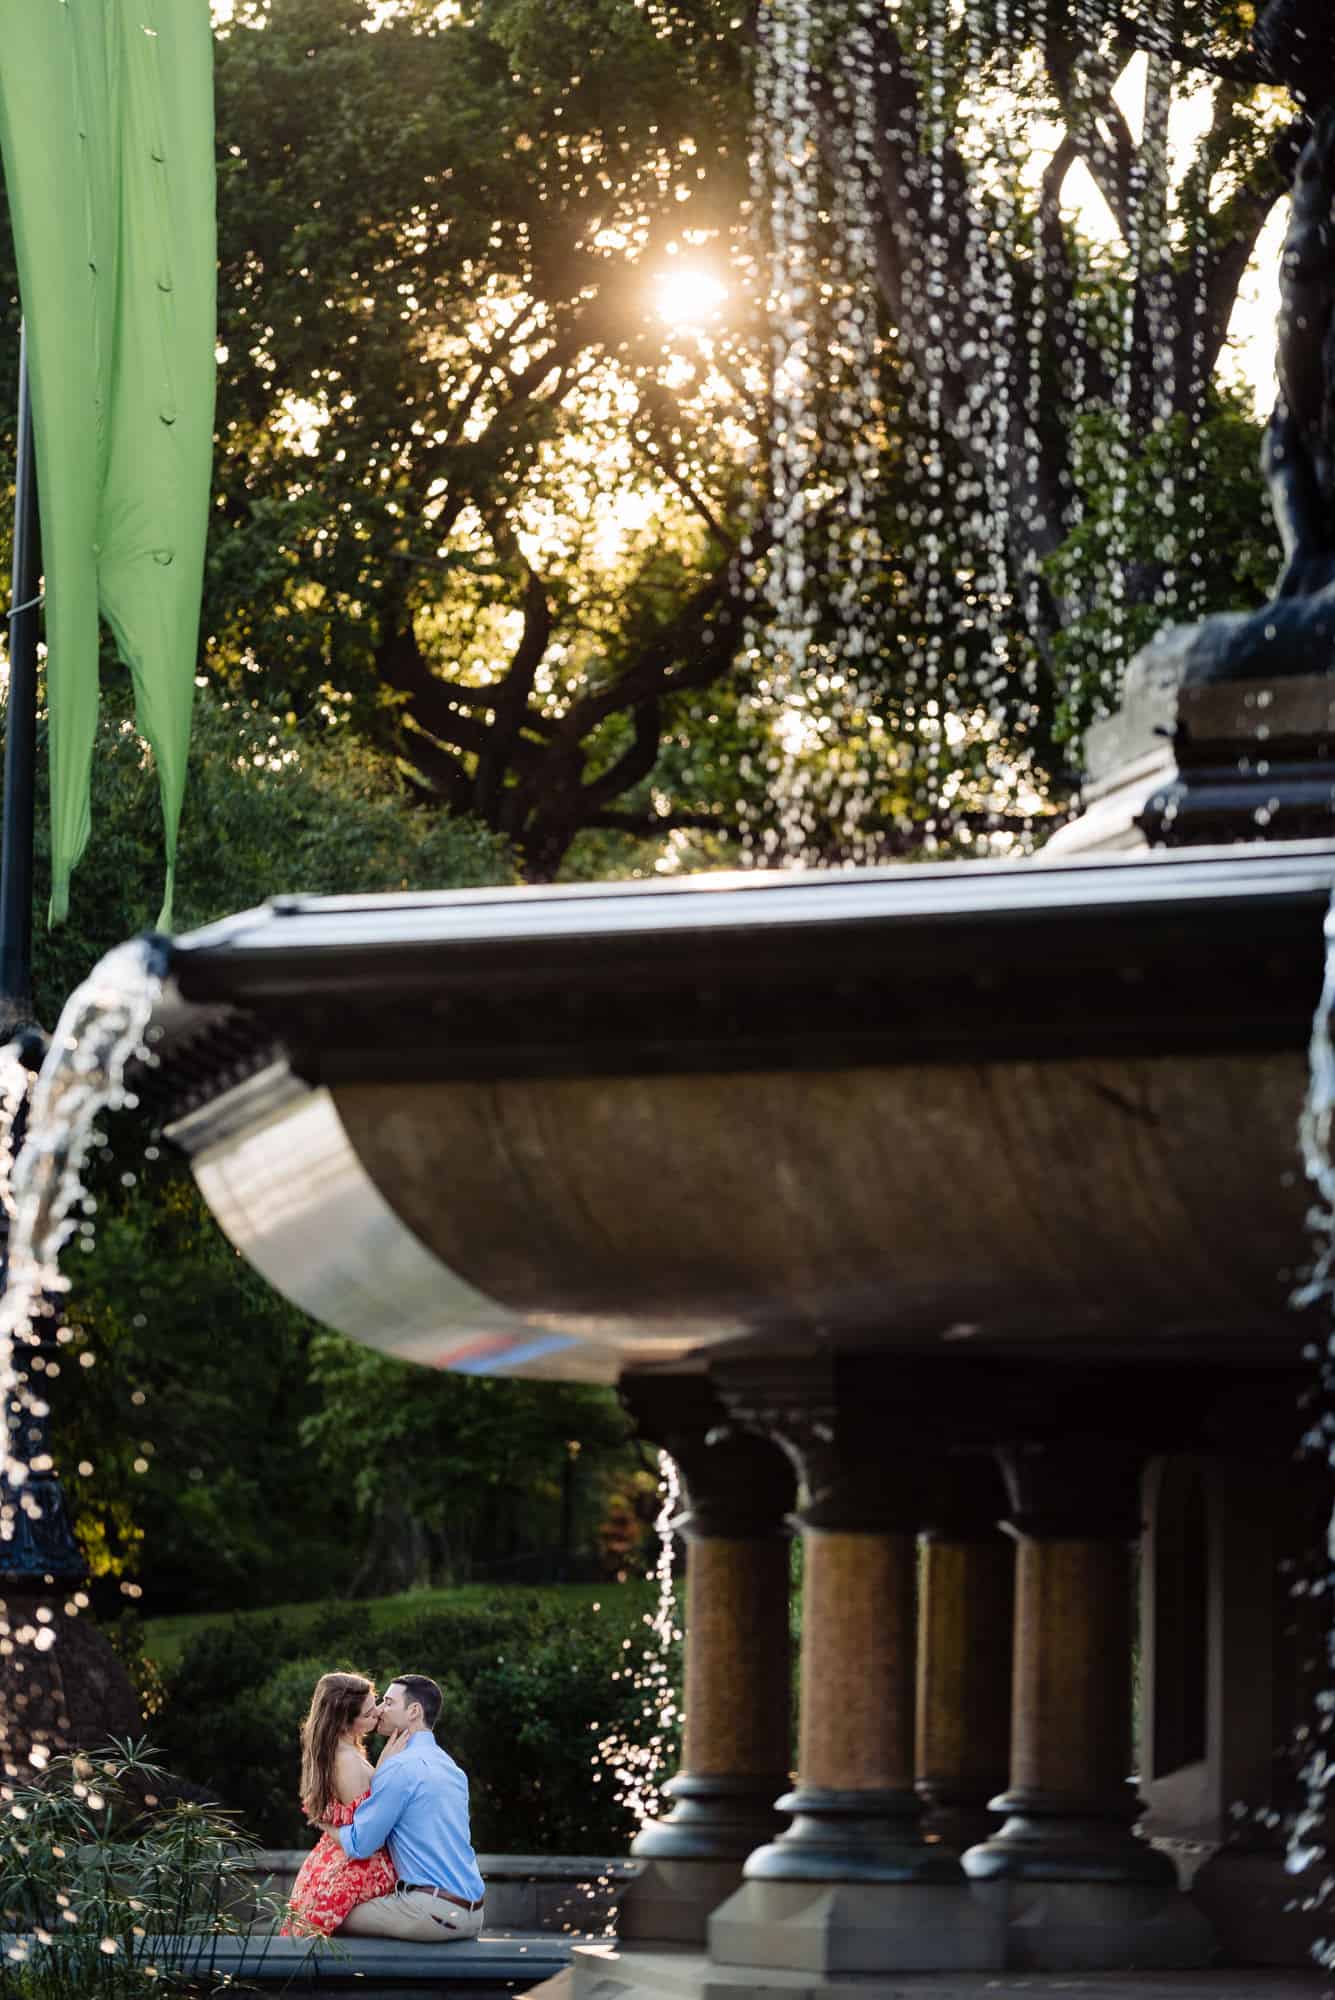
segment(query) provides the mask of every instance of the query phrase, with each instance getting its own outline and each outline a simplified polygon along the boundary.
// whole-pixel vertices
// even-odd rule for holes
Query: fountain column
[[[621,1393],[641,1432],[672,1455],[683,1481],[684,1507],[671,1525],[687,1541],[683,1766],[663,1789],[673,1804],[665,1818],[645,1825],[630,1850],[646,1865],[622,1901],[616,1930],[624,1942],[704,1945],[708,1914],[738,1886],[746,1855],[783,1825],[772,1801],[786,1783],[790,1764],[791,1684],[789,1620],[790,1512],[794,1497],[793,1470],[772,1442],[734,1427],[704,1376],[644,1376],[623,1377]]]
[[[785,1969],[827,1976],[912,1970],[989,1969],[998,1966],[996,1921],[973,1903],[957,1857],[922,1832],[922,1803],[914,1790],[915,1614],[918,1531],[930,1511],[930,1485],[937,1461],[920,1456],[911,1425],[897,1432],[878,1376],[819,1363],[777,1371],[772,1364],[720,1372],[721,1395],[733,1410],[780,1441],[799,1471],[803,1555],[798,1782],[776,1802],[792,1824],[749,1856],[741,1888],[709,1920],[710,1955],[715,1964]]]
[[[925,1829],[957,1852],[988,1838],[997,1826],[988,1803],[1004,1788],[1009,1765],[1015,1545],[998,1525],[1006,1510],[1004,1487],[990,1454],[948,1460],[920,1555],[915,1789],[926,1806]]]
[[[999,1832],[964,1854],[964,1869],[1007,1923],[1007,1967],[1013,1970],[1077,1970],[1133,1966],[1186,1967],[1206,1963],[1214,1945],[1208,1926],[1178,1888],[1173,1863],[1132,1831],[1142,1806],[1132,1787],[1132,1543],[1140,1537],[1140,1449],[1087,1439],[1007,1447],[999,1454],[1010,1500],[1008,1527],[1017,1544],[1011,1783],[992,1808],[1008,1815]]]

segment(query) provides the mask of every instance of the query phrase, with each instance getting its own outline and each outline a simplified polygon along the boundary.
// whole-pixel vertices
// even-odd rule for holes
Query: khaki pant
[[[482,1928],[483,1910],[468,1911],[456,1904],[419,1891],[397,1890],[391,1894],[371,1899],[355,1907],[339,1926],[336,1935],[386,1937],[422,1943],[440,1943],[477,1938]]]

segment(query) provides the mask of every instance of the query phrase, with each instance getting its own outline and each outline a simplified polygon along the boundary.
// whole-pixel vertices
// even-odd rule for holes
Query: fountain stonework
[[[1302,106],[1307,136],[1295,169],[1289,224],[1280,259],[1276,402],[1264,436],[1263,467],[1285,559],[1270,602],[1254,612],[1223,613],[1161,632],[1130,662],[1116,713],[1086,732],[1084,813],[1054,838],[1054,851],[1074,853],[1264,838],[1299,839],[1328,835],[1335,821],[1335,318],[1335,265],[1329,236],[1335,203],[1335,21],[1311,0],[1269,0],[1253,37],[1263,72]]]
[[[645,1435],[670,1449],[685,1479],[687,1742],[666,1815],[635,1843],[645,1865],[615,1945],[578,1955],[580,1993],[884,1989],[898,1972],[1202,1966],[1214,1955],[1300,1963],[1311,1936],[1271,1824],[1296,1798],[1283,1737],[1304,1703],[1303,1658],[1277,1565],[1300,1552],[1316,1496],[1292,1462],[1311,1326],[1287,1301],[1309,1253],[1297,1142],[1335,849],[1324,841],[1039,861],[356,899],[284,899],[176,941],[149,1037],[157,1062],[137,1080],[235,1245],[286,1295],[355,1338],[438,1368],[618,1381]],[[798,1742],[789,1740],[788,1533],[804,1544]]]

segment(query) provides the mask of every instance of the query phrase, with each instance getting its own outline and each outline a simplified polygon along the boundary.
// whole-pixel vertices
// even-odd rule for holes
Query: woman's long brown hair
[[[338,1742],[353,1726],[373,1685],[364,1677],[350,1673],[334,1672],[323,1675],[316,1685],[309,1710],[301,1728],[302,1758],[300,1792],[303,1808],[310,1820],[322,1819],[335,1798],[334,1773]]]

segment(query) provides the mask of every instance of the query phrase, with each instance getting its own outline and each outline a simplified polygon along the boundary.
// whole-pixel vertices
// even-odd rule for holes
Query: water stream
[[[1335,1468],[1335,1037],[1335,901],[1334,897],[1325,922],[1325,974],[1310,1041],[1309,1087],[1299,1132],[1304,1167],[1318,1197],[1308,1217],[1314,1260],[1292,1300],[1296,1309],[1319,1307],[1330,1331],[1306,1350],[1316,1375],[1301,1444],[1302,1452]],[[1295,1581],[1294,1592],[1326,1602],[1322,1685],[1316,1690],[1312,1715],[1300,1725],[1302,1805],[1288,1836],[1287,1869],[1296,1877],[1304,1909],[1325,1909],[1335,1890],[1335,1872],[1316,1872],[1327,1857],[1331,1788],[1335,1781],[1332,1733],[1335,1729],[1335,1506],[1327,1524],[1324,1547],[1315,1554],[1309,1573]],[[1315,1956],[1327,1970],[1335,1969],[1335,1939],[1323,1938],[1315,1946]]]
[[[654,1568],[647,1579],[657,1585],[656,1609],[645,1617],[649,1637],[637,1655],[630,1641],[624,1641],[625,1665],[612,1679],[629,1679],[639,1705],[630,1727],[618,1727],[599,1738],[595,1755],[595,1783],[607,1773],[616,1787],[616,1802],[627,1809],[638,1827],[660,1816],[666,1807],[661,1787],[670,1770],[674,1725],[679,1718],[673,1671],[676,1651],[682,1639],[673,1565],[673,1524],[682,1504],[681,1482],[675,1462],[664,1452],[659,1452],[660,1504],[654,1525],[657,1542]]]
[[[980,795],[1019,790],[1015,748],[1036,723],[1039,677],[1065,674],[1049,593],[1071,593],[1090,626],[1085,655],[1103,653],[1103,706],[1111,706],[1130,653],[1148,636],[1146,606],[1131,607],[1154,571],[1152,622],[1167,625],[1200,612],[1200,506],[1190,450],[1167,447],[1180,420],[1190,433],[1203,417],[1202,320],[1178,339],[1172,262],[1201,255],[1209,228],[1199,162],[1174,161],[1170,140],[1175,108],[1201,90],[1200,78],[1158,53],[1128,66],[1111,0],[1080,5],[1071,103],[1060,108],[1042,60],[1048,0],[770,0],[757,10],[752,185],[770,352],[767,533],[755,541],[757,615],[748,648],[757,708],[767,712],[778,824],[752,858],[805,864],[822,859],[820,820],[836,831],[841,858],[877,858],[887,793],[917,792],[929,852],[937,821],[977,778],[963,745],[986,740],[1000,710],[1013,718],[1009,760],[995,759]],[[1113,78],[1128,182],[1117,219],[1088,212],[1077,249],[1057,142],[1064,126],[1085,116],[1084,151],[1109,150]],[[1149,557],[1134,468],[1156,437],[1155,542]],[[1054,549],[1084,521],[1081,581],[1044,573]],[[1052,443],[1057,428],[1071,439],[1068,459]],[[1178,460],[1188,489],[1178,505]]]
[[[46,1404],[34,1386],[26,1352],[65,1330],[58,1325],[69,1281],[59,1268],[62,1249],[77,1230],[91,1231],[93,1206],[81,1176],[104,1114],[134,1104],[124,1078],[133,1059],[149,1060],[144,1037],[162,986],[162,941],[141,937],[110,952],[67,1000],[35,1082],[23,1064],[23,1045],[13,1042],[0,1052],[0,1189],[8,1219],[7,1280],[0,1301],[0,1385],[8,1417],[4,1469],[11,1496],[36,1511],[24,1488],[30,1474],[50,1469],[45,1450]],[[13,1539],[15,1500],[8,1497],[0,1508],[0,1539]],[[16,1120],[25,1106],[27,1115],[17,1159],[12,1144]]]

